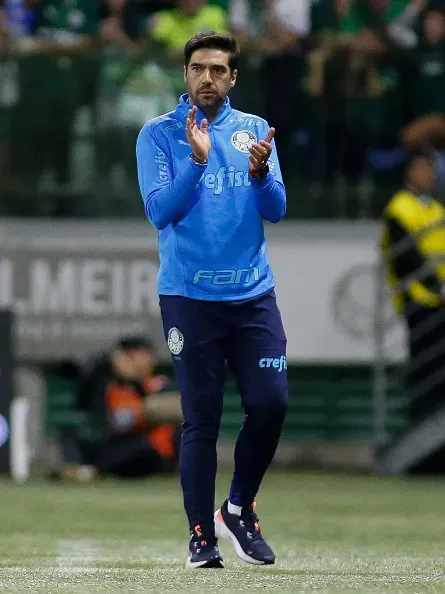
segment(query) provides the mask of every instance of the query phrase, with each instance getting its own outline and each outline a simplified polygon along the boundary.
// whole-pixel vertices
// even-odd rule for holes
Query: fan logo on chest
[[[231,142],[234,148],[244,153],[248,153],[253,144],[257,143],[257,139],[256,135],[252,132],[248,130],[242,130],[234,133],[231,138]]]

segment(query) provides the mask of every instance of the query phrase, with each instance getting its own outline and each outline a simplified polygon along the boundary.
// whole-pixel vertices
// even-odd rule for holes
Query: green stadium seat
[[[60,429],[68,427],[76,428],[88,425],[88,417],[84,412],[76,410],[75,404],[76,392],[76,386],[74,382],[55,380],[47,382],[45,421],[45,432],[47,437],[56,437]]]

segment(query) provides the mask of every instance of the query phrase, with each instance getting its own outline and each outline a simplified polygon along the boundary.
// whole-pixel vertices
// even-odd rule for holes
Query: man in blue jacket
[[[233,37],[207,33],[192,38],[185,46],[185,78],[188,94],[182,96],[176,110],[146,123],[137,140],[137,157],[139,184],[148,218],[159,231],[160,265],[158,291],[166,339],[172,355],[180,391],[184,418],[181,447],[180,475],[191,535],[187,567],[223,567],[216,536],[230,539],[241,559],[253,564],[273,564],[276,558],[262,536],[255,511],[255,499],[263,477],[276,451],[287,407],[286,339],[274,292],[274,278],[267,259],[263,219],[276,224],[286,213],[286,196],[273,139],[275,131],[262,118],[232,109],[227,95],[236,82],[239,50]],[[226,361],[235,375],[245,413],[245,420],[235,447],[235,467],[229,497],[215,514],[214,507],[217,464],[216,446],[222,411]]]

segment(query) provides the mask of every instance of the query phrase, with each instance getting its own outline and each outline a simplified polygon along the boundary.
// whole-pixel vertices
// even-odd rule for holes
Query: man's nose
[[[207,82],[212,82],[211,73],[209,69],[206,69],[203,74],[203,82],[209,83]]]

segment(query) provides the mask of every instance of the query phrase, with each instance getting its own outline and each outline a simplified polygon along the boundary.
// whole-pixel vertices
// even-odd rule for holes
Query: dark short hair
[[[215,49],[223,51],[229,54],[229,66],[232,72],[237,68],[240,52],[238,44],[235,38],[230,35],[222,35],[212,31],[211,32],[201,33],[196,35],[187,42],[184,48],[184,63],[186,68],[188,67],[193,53],[200,49]]]
[[[142,336],[125,336],[120,339],[118,343],[119,348],[123,350],[127,350],[143,348],[152,351],[153,349],[152,343],[146,338]]]

